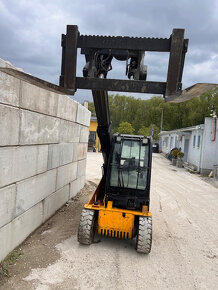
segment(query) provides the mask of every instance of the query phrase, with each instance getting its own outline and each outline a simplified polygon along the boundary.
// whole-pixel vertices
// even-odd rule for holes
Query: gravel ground
[[[35,289],[39,290],[56,289],[179,289],[217,289],[218,281],[218,213],[217,209],[218,201],[218,189],[203,180],[197,175],[191,174],[184,170],[173,167],[168,160],[159,154],[153,154],[153,161],[151,191],[151,209],[153,216],[153,241],[152,250],[149,256],[138,254],[135,250],[135,240],[120,240],[103,237],[97,237],[96,242],[90,246],[83,246],[78,244],[76,234],[81,211],[84,203],[88,200],[95,188],[95,183],[99,180],[101,173],[100,167],[102,163],[102,155],[95,153],[88,153],[87,184],[77,197],[65,206],[54,216],[27,239],[21,247],[23,254],[16,264],[9,267],[10,279],[4,279],[1,289]]]

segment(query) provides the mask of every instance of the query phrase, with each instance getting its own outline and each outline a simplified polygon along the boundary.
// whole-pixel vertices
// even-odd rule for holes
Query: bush
[[[178,152],[177,155],[178,158],[181,159],[184,157],[184,153],[182,152]]]
[[[177,158],[179,152],[178,149],[176,149],[172,151],[172,154],[174,158]]]
[[[132,126],[129,122],[121,122],[118,129],[118,133],[121,134],[130,134],[130,135],[134,133],[134,128]]]

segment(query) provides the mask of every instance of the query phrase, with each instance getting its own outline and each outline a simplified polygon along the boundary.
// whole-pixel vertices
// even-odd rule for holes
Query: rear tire
[[[151,250],[152,240],[152,217],[141,217],[140,215],[139,219],[138,236],[137,234],[136,248],[137,252],[145,254],[149,254]]]
[[[90,245],[93,241],[94,238],[95,212],[94,210],[84,209],[83,208],[81,215],[80,222],[78,230],[78,242],[85,245]]]

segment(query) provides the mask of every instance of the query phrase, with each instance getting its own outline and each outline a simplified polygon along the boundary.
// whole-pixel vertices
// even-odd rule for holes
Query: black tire
[[[89,245],[93,242],[94,236],[95,215],[95,210],[83,209],[81,215],[78,231],[78,242],[85,245]]]
[[[136,244],[136,248],[137,252],[145,254],[149,254],[151,250],[152,240],[152,217],[139,217],[139,223],[137,239]]]

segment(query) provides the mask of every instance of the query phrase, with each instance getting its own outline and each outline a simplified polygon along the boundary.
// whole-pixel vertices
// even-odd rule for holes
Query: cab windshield
[[[132,139],[127,140],[123,139],[120,143],[115,143],[114,149],[112,155],[111,171],[110,180],[110,186],[115,187],[119,187],[145,190],[147,181],[148,160],[149,154],[149,149],[148,144],[144,144],[141,140],[130,140]]]

